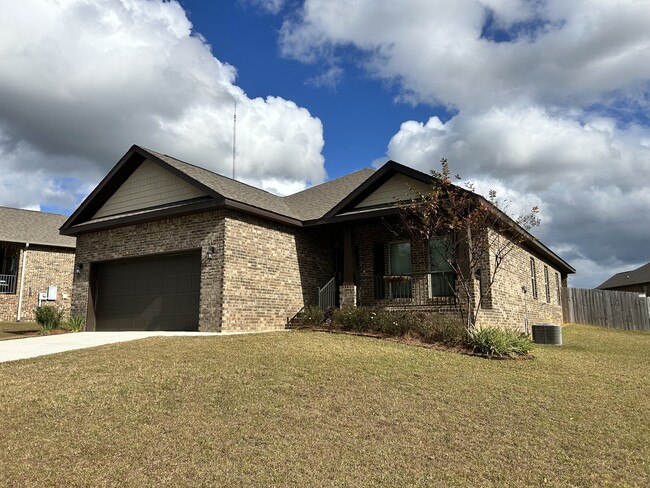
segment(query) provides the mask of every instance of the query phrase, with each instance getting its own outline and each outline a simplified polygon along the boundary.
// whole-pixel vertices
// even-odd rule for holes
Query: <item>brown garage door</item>
[[[189,253],[97,263],[96,300],[95,313],[97,331],[137,330],[198,331],[200,275],[200,253]]]

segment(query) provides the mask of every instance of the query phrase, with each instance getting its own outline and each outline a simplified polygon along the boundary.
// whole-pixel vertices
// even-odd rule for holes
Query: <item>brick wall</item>
[[[422,242],[413,242],[409,233],[404,228],[398,219],[383,219],[356,225],[353,232],[354,245],[358,250],[359,290],[360,304],[366,306],[384,306],[389,309],[398,308],[395,302],[388,299],[379,301],[375,299],[375,290],[374,249],[376,244],[383,244],[384,260],[384,275],[390,274],[389,265],[389,243],[411,242],[411,259],[412,273],[417,274],[429,273],[428,249]],[[458,309],[446,299],[440,300],[438,304],[432,301],[427,305],[422,304],[428,298],[428,285],[425,276],[417,276],[412,279],[413,297],[418,304],[417,309],[449,314],[458,315]],[[388,297],[389,285],[384,285],[386,297]],[[427,296],[417,296],[423,294]]]
[[[479,262],[478,266],[481,270],[481,281],[473,280],[471,284],[472,290],[472,300],[476,300],[481,283],[485,297],[476,323],[480,326],[494,326],[512,328],[523,330],[526,313],[530,325],[537,323],[562,323],[561,297],[558,301],[556,282],[556,273],[559,279],[561,288],[564,281],[560,273],[549,264],[531,254],[520,246],[515,246],[496,275],[495,281],[490,292],[487,285],[491,278],[491,274],[495,264],[493,251]],[[354,230],[354,243],[358,250],[359,288],[360,304],[368,306],[379,305],[396,308],[395,303],[389,300],[377,301],[374,296],[374,244],[384,243],[384,273],[388,275],[388,243],[406,241],[411,242],[412,266],[412,273],[416,274],[428,272],[428,255],[426,247],[422,243],[412,242],[409,234],[400,224],[398,220],[384,220],[355,225]],[[459,316],[458,309],[452,305],[439,304],[435,305],[418,305],[418,309]],[[530,257],[535,258],[538,295],[536,299],[531,296]],[[544,266],[548,268],[550,298],[547,303],[544,282]],[[496,234],[491,230],[485,239],[493,245]],[[413,277],[413,289],[417,290],[417,277]],[[528,293],[524,296],[521,286],[527,286]],[[463,293],[459,291],[459,297],[463,299]]]
[[[166,253],[201,248],[203,257],[208,246],[215,246],[215,256],[212,260],[202,259],[199,328],[203,331],[261,330],[282,328],[304,305],[317,303],[317,288],[324,285],[334,274],[334,249],[342,246],[342,228],[298,229],[232,211],[213,211],[85,234],[78,237],[76,262],[84,265],[83,273],[74,276],[73,313],[86,316],[90,263],[101,261]],[[562,310],[557,298],[555,279],[556,270],[535,257],[538,288],[538,298],[534,300],[529,292],[524,298],[521,287],[526,285],[530,289],[530,253],[519,247],[509,255],[479,316],[479,325],[493,325],[523,329],[526,306],[530,324],[541,322],[562,323]],[[374,244],[411,240],[396,218],[354,225],[353,239],[358,259],[357,283],[361,305],[374,305]],[[412,243],[412,273],[428,273],[428,251],[422,243]],[[449,302],[427,306],[428,310],[457,315],[459,310]],[[551,297],[547,304],[544,286],[544,265],[548,266]],[[483,280],[489,280],[494,263],[481,263]],[[384,274],[388,274],[388,246],[384,246]],[[477,281],[472,283],[476,291]]]
[[[100,231],[77,236],[77,246],[76,263],[83,263],[83,272],[74,275],[74,283],[72,309],[74,314],[87,316],[88,298],[90,263],[96,262],[189,250],[200,248],[202,252],[199,327],[200,331],[220,331],[222,326],[221,319],[224,217],[222,211],[212,211]],[[209,246],[215,246],[214,259],[203,259]]]
[[[255,330],[284,328],[288,319],[294,316],[304,305],[317,303],[317,288],[324,285],[333,275],[331,242],[327,234],[322,231],[307,231],[269,222],[252,216],[230,212],[226,215],[224,254],[224,277],[223,330]]]
[[[74,257],[75,250],[71,249],[32,245],[25,250],[24,246],[20,251],[18,263],[16,289],[16,293],[11,295],[0,295],[0,321],[15,321],[17,317],[21,278],[24,255],[26,259],[26,269],[23,287],[23,294],[21,310],[21,321],[34,320],[34,310],[38,303],[38,292],[47,292],[50,285],[57,286],[56,300],[43,302],[43,304],[54,305],[63,309],[67,316],[70,312],[72,292]]]
[[[537,323],[562,323],[562,317],[561,296],[558,301],[556,282],[556,273],[560,284],[561,293],[562,274],[549,264],[520,246],[515,246],[510,254],[506,258],[497,274],[492,289],[491,307],[481,310],[478,319],[478,326],[498,326],[516,329],[524,331],[526,314],[530,326]],[[533,298],[530,261],[532,257],[535,262],[535,273],[537,288],[537,298]],[[544,274],[544,266],[548,269],[550,297],[547,302]],[[494,253],[490,254],[490,268],[494,270]],[[494,231],[490,230],[491,239],[494,235]],[[521,288],[526,287],[526,294]]]
[[[214,259],[209,260],[202,258],[199,324],[200,331],[264,330],[283,328],[288,318],[293,316],[306,304],[314,304],[317,300],[317,287],[325,284],[333,275],[331,251],[327,234],[321,231],[310,232],[285,226],[235,212],[215,211],[133,225],[81,235],[77,239],[77,263],[83,263],[85,270],[74,279],[73,313],[85,316],[87,311],[90,263],[201,248],[203,257],[209,245],[215,247]]]

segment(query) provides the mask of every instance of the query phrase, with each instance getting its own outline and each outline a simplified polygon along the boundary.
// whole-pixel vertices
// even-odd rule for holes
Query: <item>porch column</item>
[[[341,308],[352,307],[356,306],[356,287],[354,283],[354,269],[355,269],[352,231],[351,227],[347,227],[344,229],[343,264],[343,282],[339,288],[340,298],[340,304]]]

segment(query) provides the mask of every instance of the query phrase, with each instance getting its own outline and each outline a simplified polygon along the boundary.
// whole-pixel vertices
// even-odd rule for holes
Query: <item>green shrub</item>
[[[344,330],[363,331],[370,331],[375,330],[373,324],[373,320],[376,314],[369,309],[364,307],[349,307],[335,310],[333,314],[333,321],[334,325],[339,327]]]
[[[79,332],[83,330],[85,325],[85,318],[82,316],[70,316],[70,317],[63,326],[66,329],[72,332]]]
[[[493,327],[485,327],[468,332],[467,337],[467,345],[471,347],[473,351],[485,354],[489,357],[496,356],[500,357],[507,356],[516,356],[527,355],[532,349],[532,341],[524,334],[518,331],[504,329]]]
[[[397,337],[405,334],[414,328],[417,322],[412,314],[404,312],[388,311],[378,311],[373,319],[374,324],[377,331],[388,335]]]
[[[460,345],[465,343],[467,334],[466,327],[461,321],[454,317],[433,313],[417,313],[413,315],[417,319],[412,330],[424,342],[431,343],[438,342],[453,346]]]
[[[463,344],[467,336],[465,327],[457,318],[431,313],[404,311],[390,311],[371,309],[363,307],[351,307],[344,309],[335,309],[333,319],[334,325],[344,330],[350,330],[368,332],[377,332],[396,337],[410,333],[417,337],[424,342],[440,342],[451,345]]]
[[[35,319],[41,328],[41,334],[49,334],[54,329],[59,327],[63,319],[64,311],[52,305],[43,305],[35,308],[34,312],[35,314]]]
[[[322,325],[325,320],[325,314],[323,310],[318,306],[310,305],[306,306],[303,312],[303,323],[306,325]]]

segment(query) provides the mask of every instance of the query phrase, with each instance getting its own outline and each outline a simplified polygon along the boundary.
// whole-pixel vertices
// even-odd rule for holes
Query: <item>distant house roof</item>
[[[74,237],[64,236],[59,234],[59,227],[66,221],[67,217],[58,214],[4,207],[0,207],[0,241],[16,243],[27,243],[39,245],[52,246],[70,248],[76,248],[76,240]]]
[[[648,263],[634,270],[622,272],[614,275],[596,288],[600,289],[610,289],[641,284],[650,283],[650,263]]]

